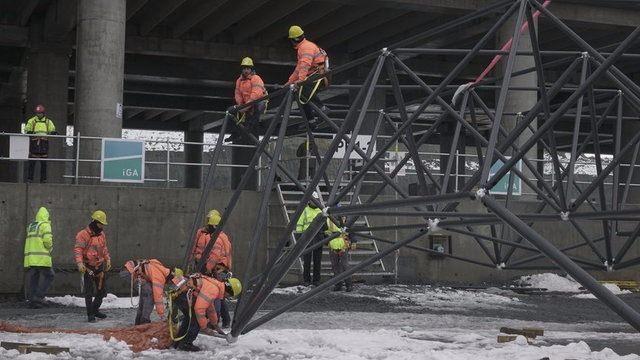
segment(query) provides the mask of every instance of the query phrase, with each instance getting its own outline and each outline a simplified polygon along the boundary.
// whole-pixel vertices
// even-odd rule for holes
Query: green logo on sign
[[[102,146],[101,173],[101,181],[106,182],[119,182],[140,183],[144,183],[144,142],[139,140],[111,139],[102,139]]]
[[[522,195],[522,180],[515,174],[510,171],[502,177],[490,191],[493,194],[504,195],[508,195],[509,185],[509,179],[511,175],[513,177],[512,182],[512,195]],[[496,160],[496,161],[491,168],[489,174],[489,179],[491,178],[503,167],[504,163],[500,160]],[[522,160],[517,162],[517,167],[520,172],[522,169]],[[508,155],[505,159],[511,159]]]

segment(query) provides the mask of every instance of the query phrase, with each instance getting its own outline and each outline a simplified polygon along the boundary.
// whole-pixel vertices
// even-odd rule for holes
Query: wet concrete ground
[[[640,354],[640,335],[617,315],[597,299],[580,299],[567,294],[555,294],[525,295],[498,289],[459,292],[421,286],[359,286],[353,293],[335,292],[328,291],[304,303],[264,325],[265,328],[293,328],[316,329],[339,328],[364,329],[385,329],[406,327],[462,331],[495,331],[497,336],[500,327],[543,327],[547,333],[544,338],[547,344],[565,344],[583,340],[594,350],[598,351],[606,347],[610,348],[620,355],[631,354]],[[0,320],[38,327],[81,328],[126,326],[132,324],[135,313],[135,309],[114,309],[104,310],[110,317],[95,324],[87,324],[84,308],[53,306],[42,309],[29,309],[16,300],[5,299],[0,302]],[[300,288],[300,294],[293,290],[273,294],[256,317],[287,303],[308,289]],[[620,295],[620,298],[635,309],[640,311],[640,293]]]

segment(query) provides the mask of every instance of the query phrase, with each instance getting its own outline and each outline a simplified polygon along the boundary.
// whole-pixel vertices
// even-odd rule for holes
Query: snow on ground
[[[109,293],[103,300],[101,308],[106,309],[136,308],[139,299],[136,297],[131,298],[129,297],[117,297],[116,295]],[[68,295],[60,297],[46,297],[45,300],[53,303],[65,306],[78,307],[85,307],[85,301],[84,297],[80,297]]]
[[[255,330],[242,337],[234,344],[228,344],[223,340],[201,335],[195,343],[204,350],[198,353],[184,353],[173,350],[155,350],[134,354],[122,342],[101,340],[99,336],[89,335],[49,334],[0,334],[4,341],[40,341],[71,348],[71,353],[52,356],[38,354],[18,355],[16,351],[0,350],[0,359],[73,359],[77,358],[106,359],[212,359],[342,359],[350,360],[413,359],[455,360],[462,359],[540,359],[546,357],[550,359],[623,359],[627,360],[640,359],[637,355],[619,356],[608,348],[595,352],[584,342],[578,341],[564,345],[550,345],[541,340],[529,345],[523,337],[512,343],[498,344],[494,335],[466,331],[462,329],[456,332],[430,331],[417,331],[410,329],[388,329],[377,330],[350,330],[346,329],[320,330],[281,329]]]
[[[0,349],[0,359],[185,359],[235,359],[242,360],[265,359],[337,359],[357,360],[408,359],[460,360],[505,359],[609,359],[640,360],[634,344],[638,344],[638,336],[627,324],[607,319],[586,321],[542,320],[525,316],[506,317],[512,311],[517,311],[520,315],[538,311],[535,297],[516,295],[509,291],[492,288],[480,290],[460,290],[430,286],[404,285],[386,285],[368,286],[358,285],[353,293],[323,293],[331,310],[318,310],[311,304],[302,311],[286,312],[238,339],[236,344],[228,344],[223,340],[202,335],[195,341],[204,351],[197,353],[183,353],[175,350],[151,351],[133,354],[122,341],[104,341],[98,335],[0,333],[1,341],[42,342],[71,348],[71,354],[52,356],[39,354],[19,355],[14,351]],[[134,314],[129,297],[118,298],[109,293],[104,304],[112,309],[107,320],[89,325],[83,322],[84,314],[80,308],[77,314],[66,308],[60,313],[34,312],[29,316],[15,315],[19,322],[46,324],[50,317],[62,328],[77,327],[86,328],[124,326],[132,321]],[[545,328],[545,335],[529,343],[523,338],[511,343],[498,344],[496,338],[502,325],[516,328],[529,327]],[[580,290],[572,280],[553,274],[542,274],[528,277],[526,282],[536,287],[543,287],[574,294]],[[311,289],[303,286],[275,289],[275,306]],[[46,300],[73,307],[84,307],[84,299],[77,297],[65,296]],[[356,311],[347,310],[342,307],[350,303],[363,304],[364,308]],[[567,296],[556,293],[545,300]],[[255,318],[265,315],[268,310],[261,310]],[[610,347],[623,354],[636,353],[620,357]]]
[[[537,274],[524,276],[520,278],[519,282],[524,285],[525,284],[535,288],[543,288],[548,290],[546,291],[565,292],[576,293],[581,291],[581,285],[570,277],[565,277],[551,273],[545,273],[541,274]]]
[[[617,285],[609,283],[604,283],[603,286],[605,287],[615,295],[630,294],[631,294],[631,291],[627,290],[621,290]],[[573,295],[577,298],[589,299],[593,299],[597,298],[593,294],[589,293],[584,294]]]
[[[576,298],[589,299],[595,299],[596,297],[590,293],[584,293],[584,290],[580,284],[569,276],[565,277],[551,273],[542,273],[544,274],[539,274],[523,276],[519,280],[519,284],[527,285],[536,288],[543,288],[553,292],[576,293],[582,293],[572,296]],[[610,283],[601,284],[615,295],[631,294],[631,291],[627,290],[621,290],[617,285]]]
[[[360,286],[360,290],[367,289],[366,293],[350,293],[348,297],[353,297],[376,300],[394,304],[412,304],[404,307],[419,307],[429,309],[444,306],[451,308],[458,308],[463,311],[487,307],[499,307],[505,305],[522,305],[517,297],[509,296],[514,293],[497,289],[489,289],[482,291],[473,291],[459,290],[446,287],[435,287],[427,285],[377,285],[375,286]],[[309,291],[311,287],[299,286],[294,286],[274,289],[273,294],[296,295]]]

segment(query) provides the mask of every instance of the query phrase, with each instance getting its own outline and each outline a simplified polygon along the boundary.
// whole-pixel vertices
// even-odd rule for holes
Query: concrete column
[[[6,104],[0,104],[0,132],[15,133],[20,133],[20,125],[23,115],[22,108],[17,100]],[[0,160],[0,182],[18,182],[20,179],[18,162],[5,160]],[[9,153],[9,136],[2,136],[0,139],[0,156],[8,157]]]
[[[79,0],[78,5],[77,42],[75,92],[75,131],[84,136],[95,136],[120,138],[122,130],[122,117],[125,37],[126,9],[126,0]],[[81,143],[81,153],[83,158],[100,159],[101,142],[87,140]],[[96,164],[86,165],[80,168],[80,175],[99,175],[99,168]]]
[[[190,188],[200,188],[202,181],[202,167],[198,166],[185,166],[185,187]],[[184,151],[185,153],[185,163],[203,163],[203,146],[199,145],[185,145]],[[186,130],[184,131],[185,137],[185,142],[195,142],[202,143],[204,139],[204,131]]]
[[[507,96],[504,111],[506,113],[515,113],[528,111],[536,104],[538,96],[536,91],[510,91]],[[514,15],[497,33],[496,36],[497,41],[496,48],[500,48],[513,37],[516,19]],[[537,87],[537,76],[535,72],[511,78],[510,87]],[[534,58],[531,56],[517,56],[513,72],[528,68],[535,66]],[[532,51],[531,37],[528,30],[521,34],[517,50],[522,51]],[[502,118],[501,123],[507,132],[511,132],[515,127],[517,117],[513,115],[507,115]],[[524,144],[533,134],[530,130],[526,130],[521,133],[517,144]],[[538,157],[537,146],[534,146],[527,154],[526,158],[534,160]],[[507,59],[506,55],[498,66],[498,73],[503,74]],[[528,177],[532,177],[531,172],[527,170],[523,173]],[[531,190],[526,190],[523,182],[523,191],[531,192]],[[534,121],[533,128],[537,129],[537,125]],[[496,96],[496,104],[499,95],[497,91]],[[512,154],[512,151],[507,151],[506,154]],[[523,163],[523,170],[526,168]]]

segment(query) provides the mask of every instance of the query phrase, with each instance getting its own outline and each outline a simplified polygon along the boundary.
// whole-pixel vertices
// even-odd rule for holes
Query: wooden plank
[[[65,352],[70,352],[70,349],[65,347],[52,346],[45,343],[39,343],[35,344],[14,342],[4,342],[0,342],[0,347],[4,348],[8,350],[18,350],[22,354],[28,354],[33,352],[51,354],[59,354]]]
[[[516,335],[498,335],[497,338],[497,342],[499,343],[503,343],[515,341],[517,337]]]

